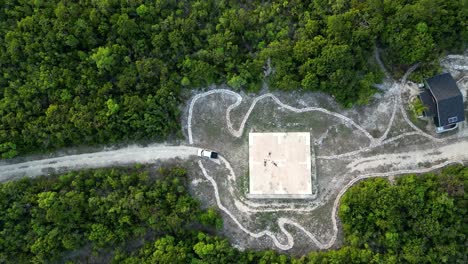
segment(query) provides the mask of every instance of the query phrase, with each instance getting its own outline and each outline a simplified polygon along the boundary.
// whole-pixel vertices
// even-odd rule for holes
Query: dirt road
[[[153,163],[159,160],[165,160],[173,158],[178,158],[185,159],[197,154],[195,147],[183,146],[152,145],[145,147],[134,146],[115,150],[59,157],[32,161],[27,162],[0,166],[0,182],[11,180],[25,176],[34,177],[40,175],[47,174],[54,171],[68,171],[76,169],[106,167],[114,165],[121,165],[139,163]]]

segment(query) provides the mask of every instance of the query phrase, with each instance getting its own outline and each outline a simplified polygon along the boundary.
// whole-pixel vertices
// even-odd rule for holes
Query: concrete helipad
[[[311,158],[310,132],[300,132],[298,133],[249,133],[249,193],[246,197],[253,198],[295,198],[303,199],[312,197]]]

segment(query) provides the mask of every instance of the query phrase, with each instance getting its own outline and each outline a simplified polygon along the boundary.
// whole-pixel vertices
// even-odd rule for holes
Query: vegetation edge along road
[[[50,177],[27,178],[0,184],[0,234],[0,257],[2,261],[19,263],[59,261],[100,263],[104,262],[121,263],[274,263],[388,263],[465,262],[467,257],[466,234],[463,225],[467,213],[466,194],[468,167],[450,166],[437,173],[401,176],[393,183],[381,178],[363,180],[353,187],[342,197],[339,214],[344,228],[345,244],[341,249],[322,252],[311,252],[299,259],[272,251],[239,251],[231,246],[227,240],[212,233],[223,225],[219,215],[214,209],[200,210],[198,201],[188,195],[186,171],[180,167],[160,168],[155,172],[143,166],[132,168],[117,168],[79,171]]]
[[[438,71],[437,59],[446,52],[460,52],[467,48],[468,38],[466,8],[463,1],[426,0],[407,1],[354,1],[348,2],[312,1],[249,1],[243,4],[232,1],[180,1],[132,2],[124,1],[74,2],[60,0],[24,2],[2,0],[0,12],[0,109],[0,156],[4,159],[33,152],[43,152],[68,146],[106,144],[119,142],[160,141],[181,136],[179,107],[191,90],[214,84],[225,83],[235,90],[256,91],[265,83],[273,90],[290,91],[320,91],[329,94],[346,107],[366,104],[377,90],[373,87],[383,76],[373,58],[374,48],[378,46],[388,70],[398,77],[411,65],[421,61],[421,66],[412,77],[418,79]]]

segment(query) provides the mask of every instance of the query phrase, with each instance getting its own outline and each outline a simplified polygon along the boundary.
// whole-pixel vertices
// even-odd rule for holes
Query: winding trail
[[[393,126],[394,120],[398,110],[402,113],[404,119],[408,125],[415,130],[411,135],[418,134],[438,142],[442,142],[446,140],[437,138],[421,130],[410,121],[404,108],[401,97],[402,91],[401,87],[405,87],[408,76],[420,65],[416,64],[410,67],[399,82],[392,80],[392,90],[396,91],[391,97],[393,102],[392,113],[386,129],[382,136],[378,138],[373,137],[367,130],[348,117],[319,107],[310,107],[298,108],[285,104],[274,95],[269,93],[256,97],[251,104],[248,110],[245,114],[239,127],[236,131],[231,121],[231,111],[238,107],[242,102],[242,96],[235,92],[225,89],[216,89],[201,93],[193,97],[190,103],[187,119],[188,123],[187,127],[190,146],[194,143],[192,129],[193,110],[195,105],[199,99],[215,94],[227,94],[235,97],[236,102],[228,106],[225,116],[228,129],[232,136],[239,138],[244,133],[245,125],[249,118],[257,103],[263,99],[270,98],[279,106],[295,113],[302,113],[315,111],[330,115],[341,120],[345,124],[354,127],[366,136],[370,140],[370,145],[359,150],[335,155],[325,156],[318,156],[317,159],[335,159],[358,154],[372,149],[395,140],[394,138],[387,139],[389,132]],[[379,59],[381,65],[382,68],[384,66]],[[385,68],[382,69],[386,72]]]
[[[235,96],[236,102],[229,106],[226,111],[226,119],[228,130],[233,136],[238,138],[241,137],[244,131],[245,125],[251,113],[259,101],[266,98],[270,98],[281,107],[296,113],[312,112],[313,111],[321,112],[335,117],[339,119],[344,123],[354,127],[360,131],[371,141],[371,145],[377,141],[369,132],[349,118],[341,114],[333,112],[323,108],[317,107],[311,107],[297,108],[283,103],[273,94],[269,93],[256,97],[244,117],[238,130],[234,129],[230,116],[232,110],[239,106],[242,102],[242,98],[239,94],[227,89],[216,89],[196,95],[192,100],[189,107],[188,118],[188,128],[189,144],[193,144],[192,124],[193,114],[193,109],[196,102],[201,98],[215,94],[226,94]]]
[[[189,144],[193,144],[192,125],[193,109],[197,101],[201,98],[216,94],[225,94],[234,96],[236,101],[227,107],[225,118],[229,132],[233,136],[237,138],[241,137],[244,132],[245,125],[256,105],[260,101],[264,99],[269,98],[280,107],[296,113],[301,113],[315,111],[327,114],[339,119],[344,123],[355,128],[366,136],[371,141],[369,145],[358,150],[340,154],[328,156],[318,156],[317,159],[341,159],[349,157],[401,139],[410,136],[421,136],[429,139],[434,142],[444,142],[450,139],[457,137],[456,135],[444,138],[437,138],[430,134],[423,131],[411,122],[404,108],[402,96],[403,90],[406,86],[408,77],[420,64],[416,64],[409,68],[400,81],[393,80],[381,61],[377,51],[376,50],[375,56],[378,63],[387,77],[392,80],[392,87],[389,91],[396,91],[390,97],[393,103],[392,112],[387,127],[382,135],[378,138],[374,138],[368,131],[348,117],[319,107],[310,107],[298,108],[285,104],[274,95],[269,93],[256,97],[245,114],[239,127],[236,131],[231,121],[231,112],[242,103],[242,96],[232,91],[224,89],[216,89],[194,96],[189,106],[188,119],[188,126]],[[256,233],[252,232],[243,226],[231,212],[221,203],[217,183],[207,172],[201,161],[198,164],[205,178],[212,184],[215,194],[216,202],[219,208],[230,217],[239,228],[250,236],[256,238],[267,236],[271,238],[275,246],[282,250],[286,250],[291,249],[294,245],[294,237],[286,230],[285,225],[293,226],[300,230],[309,237],[316,246],[321,249],[327,249],[334,245],[336,241],[338,233],[338,228],[337,224],[338,220],[337,212],[341,198],[350,187],[361,180],[373,177],[388,177],[402,174],[417,173],[425,173],[455,163],[463,164],[463,160],[468,160],[468,156],[463,153],[455,156],[446,154],[448,158],[452,157],[463,158],[455,160],[448,160],[439,164],[426,168],[408,170],[408,169],[395,170],[383,173],[374,172],[357,176],[347,183],[340,191],[334,201],[331,215],[333,227],[333,234],[329,242],[325,243],[319,241],[314,234],[311,233],[298,223],[290,219],[282,217],[278,219],[278,225],[282,234],[286,237],[286,241],[282,243],[278,240],[277,235],[268,230],[266,230]],[[404,120],[414,131],[401,134],[391,138],[387,138],[390,130],[393,126],[396,115],[400,111]],[[230,163],[222,157],[220,157],[226,167],[230,172],[228,177],[231,181],[235,180],[235,175]],[[261,212],[271,211],[275,212],[282,211],[299,211],[300,209],[277,208],[270,210],[263,209],[251,210]],[[369,158],[364,162],[372,162],[377,163],[376,159]],[[256,207],[255,203],[248,204],[245,200],[240,202]],[[317,207],[307,209],[307,211],[315,209]]]
[[[334,245],[336,241],[338,233],[338,218],[337,211],[339,207],[341,197],[346,193],[346,191],[356,183],[364,179],[376,177],[386,177],[404,174],[417,173],[424,173],[432,171],[436,169],[442,168],[448,165],[457,163],[463,165],[463,161],[447,161],[441,164],[436,165],[429,168],[425,168],[412,170],[402,170],[383,173],[373,173],[361,175],[353,179],[344,187],[340,191],[334,201],[331,218],[332,218],[333,229],[333,233],[332,237],[328,243],[322,243],[311,233],[298,223],[287,218],[280,217],[277,223],[280,228],[281,232],[285,235],[287,239],[285,244],[281,243],[278,239],[276,234],[268,230],[264,230],[257,233],[252,232],[243,226],[237,219],[221,202],[217,183],[207,172],[201,161],[197,162],[204,176],[212,185],[214,190],[216,202],[219,208],[230,217],[233,222],[244,232],[254,238],[259,238],[265,236],[270,237],[276,247],[282,250],[290,250],[294,245],[294,237],[286,230],[285,225],[290,225],[295,227],[304,232],[314,243],[319,249],[328,249]]]

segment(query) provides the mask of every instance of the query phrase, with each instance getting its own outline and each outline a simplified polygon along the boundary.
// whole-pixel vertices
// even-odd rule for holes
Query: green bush
[[[2,147],[2,159],[33,151],[41,151],[75,145],[105,144],[124,141],[149,140],[161,140],[180,135],[180,115],[181,91],[206,86],[215,83],[226,83],[235,89],[258,91],[264,82],[269,83],[271,89],[283,90],[322,91],[334,96],[342,105],[366,104],[374,93],[373,83],[380,81],[381,75],[372,58],[375,46],[382,48],[385,61],[395,73],[401,73],[413,63],[422,62],[421,70],[425,73],[435,72],[435,64],[431,63],[446,51],[459,51],[465,49],[468,42],[463,1],[427,0],[405,1],[247,1],[241,4],[235,1],[136,1],[102,1],[97,4],[92,1],[3,1],[0,10],[0,114],[0,144],[11,143],[16,149]],[[271,73],[265,77],[263,71],[269,60]]]
[[[111,253],[112,263],[339,263],[464,263],[468,252],[465,245],[467,234],[464,222],[467,216],[467,204],[466,193],[468,178],[468,167],[452,166],[437,174],[399,176],[394,184],[382,178],[364,180],[349,189],[340,201],[339,214],[344,231],[345,244],[341,249],[309,253],[299,259],[270,250],[265,251],[237,250],[225,238],[207,234],[214,231],[213,226],[220,227],[222,223],[219,213],[213,208],[204,211],[199,209],[198,202],[188,195],[185,170],[181,168],[161,168],[153,178],[143,169],[106,169],[81,171],[56,176],[22,180],[0,184],[0,260],[7,263],[58,262],[71,261],[84,262],[90,255],[87,245],[94,249],[94,257],[106,259]],[[88,253],[81,257],[76,252]]]

